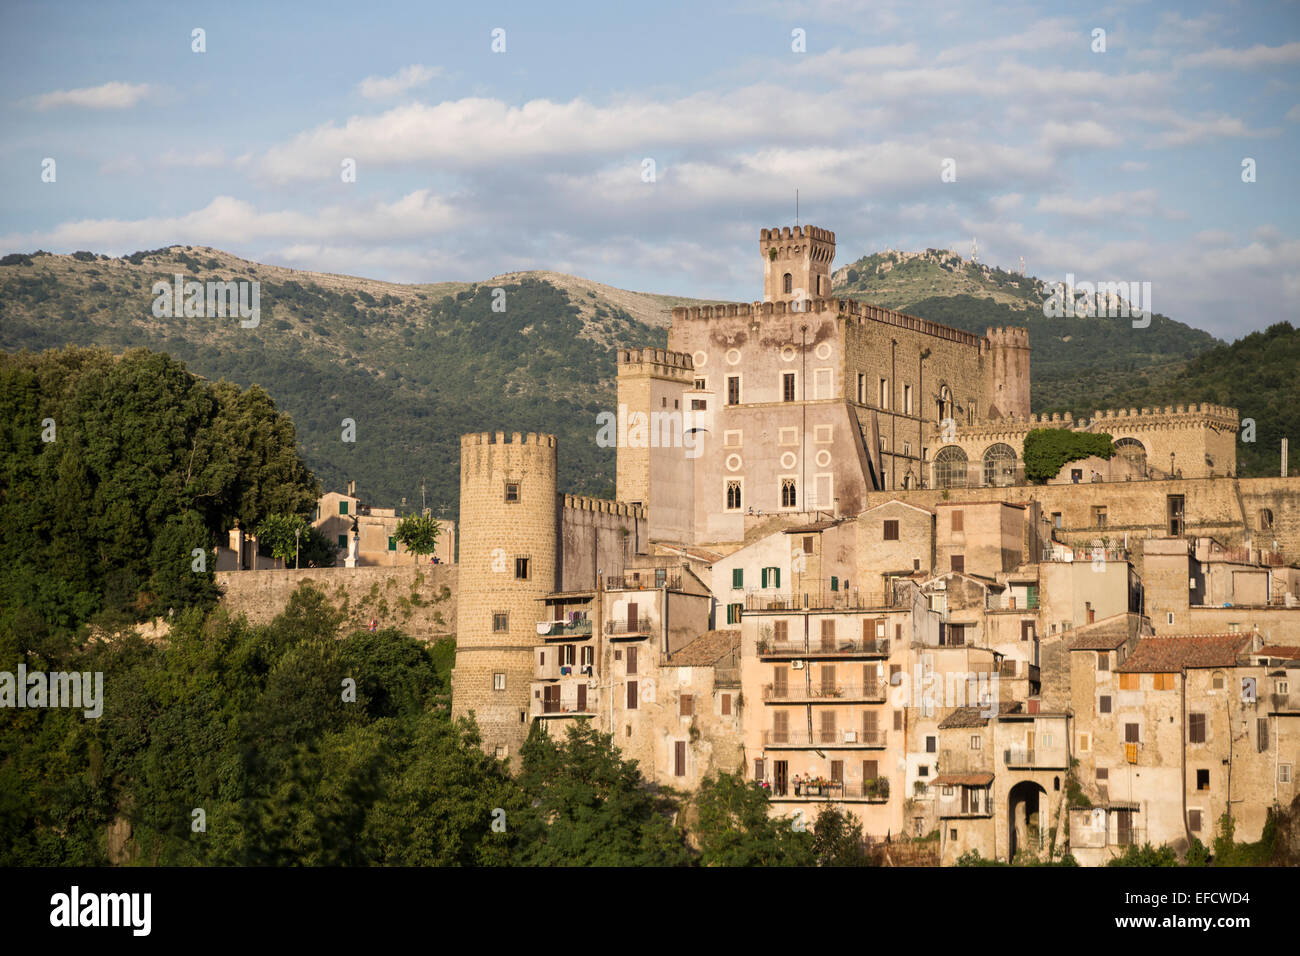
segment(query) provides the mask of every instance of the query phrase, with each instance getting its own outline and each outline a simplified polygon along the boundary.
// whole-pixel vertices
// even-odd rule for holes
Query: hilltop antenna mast
[[[978,263],[978,248],[977,239],[973,237],[972,240],[971,259],[972,263]]]
[[[1025,275],[1025,260],[1023,255],[1019,256],[1020,262],[1020,273],[1022,276]]]

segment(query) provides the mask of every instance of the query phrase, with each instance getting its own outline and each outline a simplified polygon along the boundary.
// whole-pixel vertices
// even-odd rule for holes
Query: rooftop
[[[988,719],[986,708],[978,706],[958,707],[938,724],[938,729],[976,728],[986,726]],[[999,705],[999,714],[1004,714],[1016,712],[1020,709],[1022,703],[1014,701],[1001,701]]]
[[[736,630],[714,630],[706,632],[670,656],[664,666],[698,667],[713,666],[723,657],[739,653],[740,641],[740,632]]]
[[[1116,669],[1122,673],[1167,673],[1189,668],[1224,667],[1234,666],[1238,656],[1248,645],[1252,638],[1248,633],[1205,636],[1144,638],[1140,640],[1129,658]]]
[[[1130,612],[1123,612],[1075,629],[1076,636],[1070,645],[1070,650],[1114,650],[1122,646],[1131,636],[1138,633],[1137,629],[1140,624],[1140,615]]]

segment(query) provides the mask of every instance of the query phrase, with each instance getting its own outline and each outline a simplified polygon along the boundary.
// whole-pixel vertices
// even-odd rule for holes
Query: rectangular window
[[[743,589],[744,583],[744,573],[742,568],[736,568],[732,570],[732,589]]]
[[[678,777],[682,777],[686,775],[686,748],[687,746],[685,741],[676,741],[674,749],[674,775]]]
[[[1153,690],[1171,690],[1175,689],[1175,675],[1171,673],[1158,673],[1153,675]]]
[[[980,750],[982,747],[982,738],[977,735],[972,735],[970,738],[970,750]]]
[[[866,404],[866,376],[862,373],[857,373],[857,402],[860,404]]]
[[[727,624],[738,624],[741,620],[742,604],[736,603],[727,605]]]
[[[804,554],[812,554],[813,550],[814,540],[812,536],[805,536],[802,540],[802,549]]]
[[[1279,764],[1278,771],[1278,782],[1287,783],[1291,782],[1292,776],[1292,764]]]
[[[500,633],[508,631],[508,614],[505,612],[493,612],[493,632]]]
[[[1105,651],[1099,651],[1097,654],[1097,671],[1109,671],[1110,665],[1109,652]]]
[[[1270,731],[1268,717],[1257,718],[1257,750],[1261,753],[1268,751],[1270,742]]]
[[[1112,698],[1108,695],[1102,695],[1099,699],[1099,703],[1098,712],[1102,714],[1108,714],[1112,712]]]
[[[739,376],[727,376],[727,405],[735,405],[740,403],[740,380]]]
[[[529,578],[530,566],[530,560],[526,557],[517,557],[515,564],[515,579],[525,580]]]
[[[516,482],[506,482],[505,487],[504,500],[508,503],[514,503],[520,501],[520,485]]]
[[[882,378],[879,379],[878,396],[878,407],[887,410],[889,407],[889,392],[888,379]]]
[[[627,709],[637,709],[639,696],[638,691],[638,681],[627,681]]]
[[[1188,826],[1191,831],[1198,832],[1202,829],[1202,812],[1198,809],[1189,809],[1188,814]]]
[[[504,691],[506,688],[506,676],[504,672],[498,672],[493,674],[493,687],[495,691]]]
[[[764,781],[765,777],[765,768],[764,761],[761,757],[754,760],[754,777],[755,781],[760,782]]]
[[[1206,714],[1202,713],[1190,713],[1188,719],[1188,737],[1189,743],[1206,743]]]
[[[740,510],[743,505],[742,483],[738,480],[729,480],[726,484],[726,508],[733,511]]]
[[[1140,725],[1137,723],[1130,722],[1125,724],[1125,743],[1140,743]]]
[[[839,590],[838,583],[838,576],[831,576],[831,584],[830,588],[832,592],[836,592]]]
[[[937,737],[928,734],[925,739],[925,752],[930,753],[937,753]]]
[[[782,400],[786,402],[791,402],[795,401],[796,393],[796,377],[794,373],[784,373],[782,377]]]
[[[895,541],[899,540],[899,522],[896,520],[885,520],[883,523],[883,540],[890,541]]]
[[[1205,791],[1210,789],[1210,771],[1207,769],[1198,769],[1196,772],[1196,787],[1197,791]]]
[[[343,549],[347,549],[348,545],[347,534],[339,534],[337,543],[339,547]]]
[[[693,716],[694,710],[694,699],[693,695],[685,694],[681,694],[679,701],[679,716],[686,717]]]
[[[732,699],[729,693],[720,694],[721,716],[731,716],[731,705]]]
[[[339,515],[347,515],[349,512],[349,502],[345,500],[341,500],[339,503]]]
[[[389,536],[387,540],[387,550],[391,552],[395,552],[397,548],[396,538],[393,536]]]
[[[909,385],[904,385],[904,413],[911,415],[913,410],[912,403],[912,387]]]
[[[1140,675],[1136,673],[1121,673],[1119,676],[1119,688],[1122,690],[1140,690]]]
[[[964,572],[964,555],[958,554],[954,554],[950,556],[950,566],[952,571],[957,572]]]
[[[627,647],[626,670],[627,675],[634,675],[638,673],[638,648],[634,646]]]
[[[773,621],[773,627],[774,639],[778,642],[783,643],[789,641],[788,628],[788,621],[784,620]]]
[[[707,401],[702,399],[691,399],[691,411],[707,411]]]
[[[696,391],[707,391],[707,380],[704,378],[694,378],[694,385]]]
[[[781,584],[780,567],[770,567],[761,569],[761,588],[780,588]]]
[[[1185,530],[1185,495],[1168,495],[1167,502],[1168,534],[1174,537],[1181,536]]]
[[[1057,529],[1063,529],[1063,515],[1059,512],[1054,512],[1052,515],[1053,526]]]
[[[953,510],[951,513],[951,531],[954,533],[959,533],[964,531],[964,512],[960,510]]]
[[[902,710],[895,710],[893,713],[893,729],[896,731],[903,731],[903,724],[904,714]]]
[[[794,479],[782,479],[781,484],[781,508],[793,508],[797,506],[797,496],[796,483]]]

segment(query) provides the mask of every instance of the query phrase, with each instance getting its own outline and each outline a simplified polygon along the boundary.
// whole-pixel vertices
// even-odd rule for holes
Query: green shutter
[[[761,588],[768,588],[769,574],[769,568],[761,568]]]
[[[388,551],[396,551],[396,540],[394,536],[388,536]]]
[[[771,569],[773,573],[774,581],[773,587],[777,588],[781,588],[780,573],[780,567]]]
[[[732,589],[743,589],[743,569],[737,568],[732,571]]]
[[[838,591],[838,580],[837,576],[831,576],[831,588],[832,592]]]
[[[338,537],[338,547],[345,549],[348,547],[347,538],[347,534],[339,534]]]
[[[345,500],[341,500],[339,503],[339,514],[344,515],[348,514],[349,502]]]

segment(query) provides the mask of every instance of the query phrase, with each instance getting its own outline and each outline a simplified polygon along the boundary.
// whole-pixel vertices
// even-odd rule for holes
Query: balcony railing
[[[868,595],[852,592],[829,592],[792,595],[788,597],[757,592],[746,594],[744,602],[745,611],[774,611],[876,610],[880,607],[878,602],[874,603],[868,600]]]
[[[887,731],[878,731],[866,733],[853,730],[815,731],[811,734],[804,730],[764,730],[763,735],[764,748],[828,748],[877,749],[886,747]]]
[[[1004,749],[1004,762],[1007,767],[1034,768],[1062,768],[1068,766],[1068,759],[1063,749],[1054,748],[1047,750],[1032,748],[1017,747]]]
[[[651,590],[663,588],[674,589],[680,589],[682,584],[682,578],[680,574],[674,575],[668,575],[658,579],[653,571],[648,573],[643,572],[639,579],[631,575],[615,576],[606,576],[604,584],[606,590]]]
[[[572,622],[562,621],[539,621],[537,626],[538,634],[549,639],[580,636],[590,636],[592,632],[592,623],[590,619],[580,619]]]
[[[883,803],[888,801],[890,790],[888,778],[876,778],[862,783],[846,784],[842,782],[833,782],[817,785],[801,784],[797,792],[793,783],[789,785],[784,793],[775,792],[771,795],[776,799],[789,800],[858,800]]]
[[[594,664],[561,664],[555,661],[551,661],[546,664],[534,664],[534,680],[554,680],[572,677],[583,677],[590,678],[595,676]]]
[[[865,684],[845,684],[829,687],[815,684],[809,688],[805,686],[768,684],[763,687],[763,700],[769,700],[845,702],[864,700],[882,702],[888,697],[889,685],[887,681],[878,681]]]
[[[770,658],[784,658],[865,656],[888,657],[890,644],[888,638],[838,638],[826,640],[815,638],[806,644],[802,641],[783,641],[761,638],[758,644],[758,655]]]
[[[625,620],[616,620],[608,622],[605,626],[605,633],[609,636],[617,636],[621,635],[628,636],[645,635],[651,633],[652,624],[650,620],[645,618],[640,618],[632,622]]]
[[[597,712],[597,703],[595,693],[589,693],[584,706],[580,707],[576,701],[571,699],[559,700],[553,699],[534,699],[531,703],[531,715],[535,717],[543,716],[550,717],[577,716],[595,716]]]

